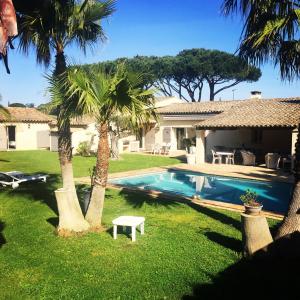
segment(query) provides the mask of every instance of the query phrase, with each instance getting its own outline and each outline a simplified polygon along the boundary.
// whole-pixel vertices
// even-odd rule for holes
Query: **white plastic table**
[[[128,216],[120,216],[112,221],[113,225],[113,238],[116,239],[117,239],[117,226],[124,226],[131,227],[132,235],[132,241],[135,242],[136,240],[136,227],[139,226],[140,226],[140,231],[143,236],[144,232],[144,225],[145,219],[144,217]]]
[[[221,156],[221,161],[222,159],[222,157],[225,156],[226,158],[234,155],[234,152],[224,151],[216,151],[216,154]]]

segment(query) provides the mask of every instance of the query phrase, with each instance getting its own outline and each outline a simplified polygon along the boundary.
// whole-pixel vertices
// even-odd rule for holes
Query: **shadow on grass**
[[[238,230],[242,229],[241,228],[240,221],[229,216],[217,210],[202,206],[189,200],[183,198],[179,198],[175,196],[173,197],[170,195],[161,195],[155,198],[153,196],[146,194],[142,191],[136,191],[124,189],[120,191],[120,195],[124,197],[127,202],[134,208],[141,208],[145,203],[152,206],[157,206],[172,207],[177,206],[181,204],[186,204],[193,209],[200,213],[201,213],[222,223],[233,227]]]
[[[57,228],[57,227],[59,223],[59,217],[50,217],[52,218],[49,218],[48,217],[47,222],[55,228]]]
[[[210,240],[224,247],[236,252],[242,252],[242,244],[241,240],[223,235],[217,232],[207,232],[203,234]]]
[[[131,239],[131,227],[122,226],[118,226],[117,229],[117,238],[118,236],[118,235],[122,234],[126,236],[127,238]],[[107,229],[106,232],[107,233],[113,238],[113,227],[111,227]],[[137,232],[139,229],[140,228],[136,228]]]
[[[0,220],[0,249],[6,242],[6,240],[2,232],[3,232],[3,231],[5,227],[5,223]]]
[[[215,210],[207,207],[201,206],[197,204],[192,202],[188,202],[188,205],[195,210],[206,215],[207,216],[212,218],[216,220],[216,221],[220,221],[222,223],[233,227],[238,230],[242,229],[241,228],[241,226],[240,221],[233,218],[225,214],[220,211]]]
[[[31,197],[30,198],[35,201],[39,201],[46,204],[53,212],[58,213],[57,206],[55,198],[54,191],[58,188],[60,180],[60,176],[56,174],[49,174],[49,176],[46,183],[42,182],[32,182],[22,183],[17,189],[13,190],[9,190],[8,194],[15,195],[19,195]]]
[[[0,162],[10,162],[10,160],[2,159],[0,159]]]
[[[184,295],[181,299],[275,299],[295,299],[299,297],[300,265],[300,231],[280,239],[269,245],[266,250],[259,251],[250,259],[243,259],[228,268],[215,277],[211,278],[213,284],[197,284],[193,286],[193,295]]]
[[[142,207],[145,204],[156,207],[162,206],[167,207],[172,207],[180,205],[180,202],[175,200],[175,201],[171,199],[168,197],[159,196],[155,197],[151,197],[151,196],[146,194],[141,191],[129,191],[125,189],[124,189],[120,191],[120,195],[124,197],[125,199],[133,208],[138,209]],[[185,201],[181,201],[182,204]]]

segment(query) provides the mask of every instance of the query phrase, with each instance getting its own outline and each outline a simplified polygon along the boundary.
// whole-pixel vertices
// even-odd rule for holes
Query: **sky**
[[[65,51],[69,62],[83,64],[115,59],[119,57],[132,57],[136,55],[154,55],[158,56],[169,55],[175,55],[183,49],[199,48],[216,49],[232,53],[237,49],[242,27],[242,22],[238,16],[226,18],[221,14],[220,8],[222,1],[217,0],[118,0],[116,5],[117,11],[108,19],[102,22],[108,41],[97,46],[85,56],[76,46],[70,46]],[[11,74],[6,74],[4,67],[0,61],[0,93],[2,97],[1,105],[7,105],[8,102],[33,103],[37,105],[50,101],[47,91],[47,81],[44,76],[52,71],[53,65],[48,69],[36,64],[34,50],[27,56],[14,49],[9,54],[9,62]],[[261,90],[264,98],[285,97],[299,96],[300,80],[290,83],[281,81],[278,68],[269,63],[260,67],[262,72],[260,80],[254,83],[242,83],[217,95],[216,99],[228,100],[248,98],[251,90]],[[208,87],[204,87],[202,101],[208,100]]]

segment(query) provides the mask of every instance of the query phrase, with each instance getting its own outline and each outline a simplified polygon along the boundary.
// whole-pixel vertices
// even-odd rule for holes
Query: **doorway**
[[[7,126],[7,135],[8,149],[16,149],[16,126]]]
[[[176,128],[176,134],[177,146],[177,150],[182,150],[186,149],[184,147],[183,139],[185,138],[185,129],[183,128]]]

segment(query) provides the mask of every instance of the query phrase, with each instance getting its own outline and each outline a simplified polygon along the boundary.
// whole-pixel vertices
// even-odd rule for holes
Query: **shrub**
[[[76,154],[82,156],[90,156],[90,149],[89,142],[85,141],[83,142],[81,142],[78,146],[77,151],[76,149]]]

